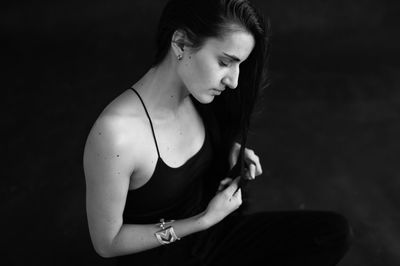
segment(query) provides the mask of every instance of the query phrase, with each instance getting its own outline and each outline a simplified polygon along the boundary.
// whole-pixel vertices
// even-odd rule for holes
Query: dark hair
[[[166,56],[170,48],[173,33],[179,29],[184,31],[191,43],[193,48],[199,48],[209,38],[220,38],[233,29],[238,26],[252,34],[255,40],[255,45],[247,60],[241,64],[239,81],[237,89],[227,91],[214,99],[211,106],[221,133],[219,152],[220,158],[226,158],[226,167],[229,150],[235,140],[239,140],[242,145],[241,155],[243,154],[252,113],[257,100],[263,88],[267,86],[266,64],[269,52],[269,22],[267,26],[263,17],[249,1],[243,0],[170,0],[165,7],[160,19],[156,39],[156,53],[153,65],[158,65]],[[244,163],[241,159],[242,171]]]

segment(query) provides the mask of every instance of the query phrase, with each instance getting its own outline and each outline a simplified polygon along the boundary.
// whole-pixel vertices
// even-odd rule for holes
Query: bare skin
[[[130,254],[156,247],[160,245],[154,236],[154,232],[159,229],[153,224],[123,224],[122,216],[128,191],[142,187],[152,176],[158,156],[148,120],[142,105],[133,91],[127,90],[110,103],[99,116],[89,134],[84,151],[84,166],[86,182],[86,198],[89,227],[93,244],[97,252],[104,257],[110,257]],[[248,33],[243,31],[230,33],[224,40],[210,39],[199,51],[193,52],[189,47],[180,44],[187,42],[184,35],[177,31],[173,37],[170,51],[165,60],[157,67],[151,69],[133,86],[143,98],[152,119],[161,157],[169,167],[180,167],[203,146],[205,135],[204,125],[189,96],[190,94],[203,103],[209,103],[226,88],[236,89],[239,73],[239,64],[247,58],[254,45],[254,38]],[[223,186],[209,204],[207,209],[195,216],[174,222],[175,233],[180,237],[205,229],[217,223],[241,205],[241,193],[240,189],[235,193],[237,186],[237,180],[225,180]],[[258,157],[247,149],[247,159],[252,165],[249,175],[254,177],[262,173]],[[237,143],[232,149],[230,161],[235,162],[239,147]],[[238,61],[228,60],[224,53],[236,56]],[[176,60],[178,54],[184,55],[182,60]],[[221,60],[225,60],[224,65],[219,64]]]

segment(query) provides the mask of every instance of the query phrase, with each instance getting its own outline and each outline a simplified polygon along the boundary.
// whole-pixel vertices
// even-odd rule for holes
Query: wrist
[[[206,211],[203,211],[198,217],[197,221],[199,224],[202,230],[205,230],[214,225],[214,224],[210,218]]]

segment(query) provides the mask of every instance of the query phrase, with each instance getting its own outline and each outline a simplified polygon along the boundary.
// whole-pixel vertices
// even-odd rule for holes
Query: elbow
[[[107,250],[95,248],[96,253],[103,258],[110,258],[112,257],[110,253],[110,252],[107,251]]]
[[[109,234],[104,234],[99,233],[100,231],[89,230],[90,232],[90,236],[91,242],[95,252],[101,257],[106,258],[111,258],[117,256],[116,248],[114,242],[114,240],[116,236],[112,236]]]
[[[97,254],[103,258],[111,258],[115,256],[112,251],[108,248],[101,248],[97,247],[97,249],[95,246],[95,250]]]
[[[114,251],[113,253],[112,245],[103,243],[93,243],[94,248],[97,254],[103,258],[111,258],[116,256],[115,253]]]
[[[119,252],[117,250],[117,245],[115,245],[115,241],[116,235],[112,235],[108,233],[102,233],[104,234],[99,233],[100,230],[96,231],[92,230],[90,230],[90,234],[92,245],[96,253],[101,257],[106,258],[110,258],[118,256]]]

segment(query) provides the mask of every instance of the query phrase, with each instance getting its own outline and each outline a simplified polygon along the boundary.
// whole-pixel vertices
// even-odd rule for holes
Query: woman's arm
[[[128,139],[122,132],[128,131],[123,128],[125,123],[114,118],[104,117],[96,122],[89,135],[86,143],[84,155],[84,166],[86,182],[86,199],[88,223],[92,242],[97,253],[104,257],[111,257],[130,254],[153,248],[160,245],[154,233],[161,229],[154,224],[123,224],[122,216],[129,187],[129,177],[134,171],[137,156]],[[220,221],[231,212],[239,207],[241,203],[241,192],[233,193],[237,184],[233,182],[228,188],[218,193],[210,203],[207,210],[195,216],[174,222],[173,227],[177,236],[182,237],[205,229]]]
[[[111,257],[135,253],[157,247],[161,245],[158,241],[154,234],[161,228],[155,224],[123,224],[118,233],[113,239],[111,244],[106,251],[100,254],[104,257]],[[174,221],[172,225],[177,236],[181,238],[193,233],[206,229],[208,226],[203,214],[203,213],[186,219]]]

